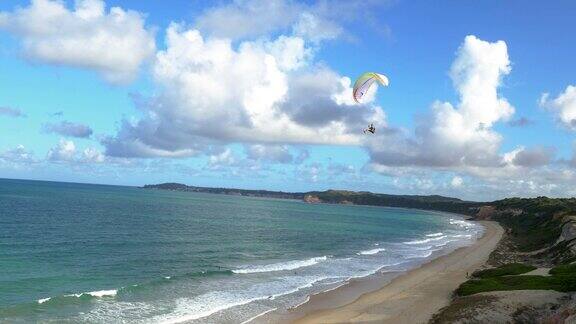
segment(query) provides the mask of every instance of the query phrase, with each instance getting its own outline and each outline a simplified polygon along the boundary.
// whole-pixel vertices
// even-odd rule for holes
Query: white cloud
[[[268,36],[277,32],[286,32],[291,29],[295,35],[316,43],[325,40],[334,39],[343,33],[343,28],[336,21],[335,17],[328,17],[320,2],[307,4],[303,2],[282,0],[236,0],[226,5],[210,8],[197,18],[195,27],[206,35],[221,38],[228,38],[233,40]]]
[[[334,39],[344,32],[341,27],[334,22],[329,20],[319,18],[318,16],[307,12],[305,12],[300,17],[293,28],[295,34],[316,43],[326,40]]]
[[[444,192],[449,195],[472,197],[476,199],[493,199],[509,196],[535,196],[540,195],[565,196],[574,194],[573,184],[576,180],[576,173],[568,167],[573,161],[557,161],[555,157],[556,151],[555,147],[539,146],[528,148],[521,146],[505,154],[500,154],[502,136],[493,129],[496,123],[509,120],[515,110],[498,92],[502,78],[510,72],[510,63],[505,42],[485,42],[473,36],[468,36],[458,51],[456,59],[451,67],[450,74],[459,95],[459,102],[455,106],[446,102],[434,102],[431,114],[418,120],[414,135],[402,132],[388,136],[373,137],[368,146],[371,157],[369,169],[389,177],[422,179],[421,183],[409,182],[410,189],[429,187],[429,190]],[[543,105],[563,111],[570,107],[573,88],[569,89],[554,100],[542,99]],[[463,186],[462,173],[474,178]],[[444,177],[452,173],[452,180]],[[431,181],[434,185],[428,186]]]
[[[236,0],[226,5],[214,7],[207,10],[196,19],[196,28],[208,35],[223,38],[229,38],[234,39],[259,36],[290,27],[297,18],[304,7],[303,5],[295,2],[280,0]]]
[[[20,37],[24,54],[31,60],[51,64],[72,66],[96,70],[107,80],[114,83],[125,83],[134,79],[142,63],[151,57],[155,50],[154,32],[145,27],[144,16],[137,12],[114,7],[107,11],[104,0],[76,0],[74,10],[69,10],[61,0],[32,0],[29,6],[16,9],[12,12],[0,12],[0,28],[8,31]]]
[[[248,159],[271,162],[274,163],[289,163],[293,162],[294,158],[290,152],[288,146],[284,145],[268,145],[268,146],[256,144],[254,145],[249,145],[245,147]]]
[[[47,154],[47,160],[52,161],[72,161],[76,152],[76,147],[73,141],[61,139],[58,144],[58,145],[50,149]]]
[[[573,184],[576,183],[576,171],[556,165],[549,165],[538,167],[523,167],[508,165],[504,167],[496,169],[483,169],[471,170],[470,174],[476,177],[474,188],[470,188],[472,193],[476,193],[478,197],[485,199],[495,199],[518,196],[523,197],[532,197],[545,195],[555,197],[563,197],[576,195],[576,191]]]
[[[13,148],[0,153],[0,161],[7,163],[18,165],[22,164],[26,164],[35,163],[39,161],[34,158],[34,153],[26,149],[23,145],[18,145]]]
[[[555,99],[550,99],[548,93],[543,94],[540,100],[540,105],[548,109],[553,112],[561,123],[568,128],[572,130],[576,130],[576,86],[568,85],[563,93],[560,93]]]
[[[319,181],[323,173],[322,166],[322,165],[316,163],[312,163],[312,164],[303,165],[299,167],[296,171],[296,177],[300,180],[302,181],[315,183]]]
[[[92,148],[86,148],[82,153],[81,160],[82,162],[89,163],[100,163],[105,162],[105,157],[99,150]]]
[[[345,1],[337,0],[298,1],[288,0],[233,0],[226,4],[209,8],[197,17],[195,27],[206,36],[239,40],[252,38],[267,37],[291,31],[295,35],[303,38],[317,45],[322,41],[335,39],[347,35],[346,25],[360,22],[377,34],[391,35],[390,28],[382,23],[381,18],[374,15],[376,8],[383,8],[391,6],[396,1],[384,0],[349,0]]]
[[[236,160],[232,151],[230,148],[226,148],[225,150],[220,153],[212,155],[209,157],[208,166],[209,168],[214,169],[232,165],[235,164]]]
[[[228,39],[214,38],[205,39],[198,30],[186,29],[180,25],[173,24],[167,29],[166,50],[158,52],[152,75],[161,90],[159,95],[139,107],[146,115],[135,123],[125,122],[117,135],[104,141],[109,156],[179,156],[183,153],[192,154],[210,149],[212,145],[231,142],[280,144],[299,143],[328,144],[360,144],[360,131],[369,121],[384,127],[386,114],[378,107],[368,105],[360,109],[338,101],[336,96],[351,92],[349,79],[341,76],[325,67],[317,66],[303,39],[299,37],[282,35],[272,40],[243,41],[235,47]]]
[[[46,160],[52,162],[63,162],[75,164],[83,164],[102,163],[106,161],[105,156],[98,150],[94,148],[87,148],[82,151],[78,151],[76,146],[74,142],[70,140],[60,139],[59,143],[54,147],[49,150],[46,157]]]
[[[454,176],[451,181],[451,183],[450,183],[453,188],[458,188],[462,186],[463,184],[463,180],[462,178],[458,176]]]
[[[449,168],[470,166],[475,167],[486,167],[499,165],[502,161],[498,153],[502,137],[491,128],[497,122],[508,119],[514,114],[514,108],[497,93],[503,77],[511,71],[506,44],[502,41],[492,43],[481,40],[474,36],[467,36],[458,51],[456,59],[451,67],[450,74],[459,95],[459,103],[454,107],[450,102],[433,102],[431,115],[417,121],[415,136],[383,137],[375,138],[369,145],[372,161],[380,164],[392,166],[427,166]]]

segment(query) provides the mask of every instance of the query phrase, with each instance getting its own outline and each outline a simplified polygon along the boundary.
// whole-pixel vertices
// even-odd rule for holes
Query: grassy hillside
[[[437,195],[424,196],[414,195],[398,195],[380,194],[368,192],[359,192],[335,190],[329,190],[320,192],[309,192],[305,194],[307,198],[313,197],[324,203],[349,203],[359,205],[383,206],[394,207],[413,208],[429,210],[445,211],[469,215],[474,215],[482,203],[464,201],[456,198],[445,197]]]
[[[505,265],[495,269],[486,270],[474,274],[475,279],[469,280],[461,285],[456,292],[460,296],[466,296],[482,292],[495,291],[520,290],[553,290],[563,292],[576,291],[576,265],[569,264],[561,265],[550,270],[550,276],[530,275],[519,275],[534,270],[534,267],[518,264],[514,265]]]
[[[496,220],[506,228],[510,237],[516,246],[517,250],[523,252],[536,250],[548,247],[556,241],[561,233],[564,222],[563,216],[576,214],[576,199],[572,198],[568,199],[555,199],[543,197],[529,199],[523,198],[511,198],[498,201],[491,203],[497,208],[497,212],[492,218]]]

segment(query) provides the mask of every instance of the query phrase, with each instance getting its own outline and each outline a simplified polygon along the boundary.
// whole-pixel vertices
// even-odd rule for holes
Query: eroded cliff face
[[[322,203],[322,200],[318,197],[314,195],[305,195],[304,200],[307,203]]]
[[[493,206],[484,206],[480,207],[476,215],[475,216],[476,219],[481,220],[491,220],[496,211],[496,208]]]
[[[498,209],[494,206],[490,205],[479,207],[474,219],[481,220],[491,220],[497,215],[508,215],[514,217],[522,215],[524,212],[524,210],[517,208],[507,208],[502,210]]]
[[[479,220],[492,220],[500,222],[504,227],[506,231],[504,238],[491,256],[490,264],[496,266],[508,263],[525,263],[540,266],[553,266],[576,257],[576,215],[572,215],[563,211],[546,215],[546,211],[525,210],[518,207],[505,207],[494,205],[485,205],[477,209],[474,219]]]
[[[567,246],[571,250],[576,254],[576,216],[572,215],[562,216],[562,231],[558,239],[555,244],[556,245],[563,242],[566,242]]]
[[[433,317],[430,323],[436,324],[473,323],[576,323],[576,296],[572,293],[563,293],[547,290],[520,290],[518,291],[501,291],[481,293],[470,296],[458,298],[449,306],[443,309]]]

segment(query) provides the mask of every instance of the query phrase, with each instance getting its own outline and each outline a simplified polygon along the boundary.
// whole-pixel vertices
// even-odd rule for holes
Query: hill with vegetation
[[[305,193],[294,193],[277,191],[259,190],[238,189],[232,188],[218,188],[206,187],[190,186],[178,183],[161,183],[163,184],[146,185],[142,187],[145,189],[153,189],[188,192],[195,192],[215,194],[219,194],[254,197],[260,197],[282,199],[296,199],[300,200],[304,199]]]
[[[456,290],[453,302],[434,316],[430,323],[498,322],[529,323],[568,323],[576,322],[576,218],[576,198],[555,198],[539,197],[537,198],[510,198],[488,203],[480,209],[474,218],[497,221],[505,228],[506,232],[484,269],[476,272]]]
[[[315,191],[302,193],[294,192],[286,192],[262,190],[254,190],[227,188],[218,188],[191,186],[178,183],[162,183],[164,184],[146,185],[142,188],[149,189],[156,189],[189,192],[200,192],[205,193],[257,197],[304,200],[305,202],[312,203],[349,204],[394,207],[411,208],[451,212],[469,215],[475,215],[484,203],[464,201],[460,199],[434,195],[425,196],[419,195],[400,195],[380,194],[368,192],[359,192],[339,190]]]

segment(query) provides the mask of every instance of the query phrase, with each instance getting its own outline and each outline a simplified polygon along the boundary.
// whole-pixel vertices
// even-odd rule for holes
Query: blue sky
[[[573,196],[576,174],[573,148],[576,113],[576,48],[571,31],[576,4],[568,0],[551,3],[516,1],[290,1],[286,0],[170,1],[170,5],[156,1],[87,0],[67,1],[46,0],[26,1],[5,0],[0,3],[0,177],[134,185],[170,181],[199,185],[301,191],[334,188],[404,194],[439,194],[477,200],[511,196]],[[351,100],[350,82],[366,70],[386,74],[392,83],[358,105]],[[375,136],[362,135],[362,128],[372,121],[378,126]]]

